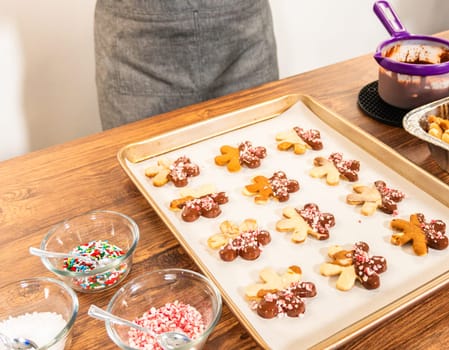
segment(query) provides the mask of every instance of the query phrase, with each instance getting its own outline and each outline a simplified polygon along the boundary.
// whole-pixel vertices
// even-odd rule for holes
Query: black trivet
[[[399,108],[392,106],[388,104],[382,100],[378,93],[378,81],[374,81],[365,86],[360,90],[358,98],[358,104],[361,109],[367,114],[371,117],[383,123],[394,126],[402,127],[402,120],[405,115],[409,110]]]

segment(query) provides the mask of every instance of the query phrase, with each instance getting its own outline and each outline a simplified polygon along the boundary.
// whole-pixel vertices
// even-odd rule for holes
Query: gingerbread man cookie
[[[397,204],[405,197],[404,193],[398,190],[387,187],[385,181],[377,180],[373,186],[354,185],[353,187],[354,193],[347,195],[346,200],[348,204],[355,205],[362,205],[361,212],[363,215],[368,216],[373,215],[377,208],[388,214],[397,214]]]
[[[305,153],[307,149],[317,150],[321,150],[323,146],[321,139],[320,132],[314,129],[306,130],[299,127],[295,127],[285,132],[281,132],[276,135],[276,140],[278,143],[277,148],[282,151],[290,150],[292,147],[295,154],[301,154]]]
[[[368,253],[370,247],[364,242],[357,242],[352,250],[346,250],[339,246],[333,246],[329,248],[328,255],[333,261],[320,265],[320,273],[324,276],[339,276],[336,284],[336,288],[342,291],[347,291],[353,288],[356,279],[367,289],[377,289],[380,285],[380,274],[386,271],[387,267],[386,259],[381,256],[374,256],[370,257]]]
[[[227,145],[221,147],[220,150],[221,155],[215,157],[215,163],[220,166],[226,165],[228,170],[231,172],[236,172],[240,170],[241,166],[245,166],[249,168],[256,168],[260,166],[262,159],[266,157],[266,148],[261,146],[256,147],[252,145],[251,141],[244,141],[237,146],[239,147],[234,147]]]
[[[221,210],[220,205],[224,204],[228,202],[228,198],[225,192],[210,192],[210,186],[204,186],[196,191],[191,189],[182,192],[181,197],[170,202],[170,209],[175,210],[181,210],[181,218],[187,222],[192,222],[197,220],[201,216],[208,218],[214,218],[221,214]]]
[[[258,204],[265,204],[270,198],[278,200],[280,202],[285,202],[290,198],[290,194],[298,191],[300,187],[298,181],[292,179],[288,179],[285,173],[281,171],[277,171],[269,179],[264,176],[257,176],[252,179],[252,184],[245,186],[243,193],[248,196],[254,196],[254,201]]]
[[[271,236],[269,231],[258,228],[257,222],[252,219],[247,219],[239,226],[233,224],[228,221],[223,222],[220,226],[220,233],[212,236],[208,239],[208,246],[215,249],[219,248],[219,255],[221,259],[228,262],[234,260],[239,256],[246,260],[254,260],[258,258],[262,251],[262,247],[271,242]]]
[[[329,229],[335,225],[335,219],[333,214],[320,212],[319,207],[313,203],[305,204],[303,209],[299,209],[292,207],[287,207],[283,209],[283,218],[276,223],[276,229],[281,232],[291,232],[292,234],[291,240],[295,243],[303,243],[309,234],[319,240],[325,240],[329,238]]]
[[[277,290],[285,289],[293,283],[301,281],[302,271],[300,267],[295,265],[291,265],[285,272],[281,274],[277,273],[273,268],[269,267],[264,269],[259,272],[259,277],[261,282],[249,285],[245,289],[245,296],[250,300],[255,300],[259,299],[267,293],[275,292]]]
[[[430,222],[426,222],[423,214],[421,213],[411,214],[409,221],[397,218],[391,221],[391,227],[399,232],[394,233],[391,238],[391,242],[392,244],[401,246],[411,241],[412,241],[413,249],[416,255],[421,256],[428,254],[428,247],[438,250],[442,250],[448,247],[448,237],[445,235],[446,225],[442,220],[431,220]]]
[[[326,183],[329,185],[338,185],[341,178],[345,179],[351,182],[358,181],[358,173],[360,169],[360,162],[356,160],[344,160],[342,154],[337,152],[333,152],[327,159],[323,157],[316,157],[314,160],[314,166],[310,172],[310,176],[315,178],[319,178],[326,177]]]
[[[189,158],[185,156],[181,156],[173,162],[165,158],[158,159],[157,163],[149,167],[145,170],[145,174],[147,177],[152,178],[153,185],[159,187],[164,185],[170,181],[177,187],[185,187],[188,183],[188,178],[191,177],[198,176],[200,172],[198,165],[192,163]]]
[[[305,313],[305,304],[303,299],[313,297],[317,294],[315,285],[311,282],[301,282],[302,270],[297,266],[292,266],[288,268],[287,272],[281,275],[277,273],[271,268],[264,269],[258,274],[262,282],[251,285],[246,288],[245,293],[246,297],[252,301],[252,308],[256,310],[257,314],[262,317],[268,319],[284,315],[291,317],[298,317]]]

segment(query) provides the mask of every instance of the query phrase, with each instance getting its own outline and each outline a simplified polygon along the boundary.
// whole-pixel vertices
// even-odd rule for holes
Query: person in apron
[[[278,79],[279,74],[271,10],[268,0],[97,0],[94,24],[96,71],[96,79],[100,117],[104,130],[127,123],[244,89]]]

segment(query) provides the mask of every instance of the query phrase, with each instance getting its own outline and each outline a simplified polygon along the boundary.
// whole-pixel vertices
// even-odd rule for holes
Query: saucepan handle
[[[381,0],[374,3],[373,10],[384,26],[390,35],[394,37],[402,37],[409,36],[410,34],[403,25],[395,12],[387,1]]]

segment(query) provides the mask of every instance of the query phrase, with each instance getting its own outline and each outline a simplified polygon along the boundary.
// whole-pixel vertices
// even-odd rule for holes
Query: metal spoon
[[[94,305],[91,305],[88,311],[88,315],[95,318],[105,321],[107,320],[114,323],[123,325],[131,327],[151,335],[158,341],[162,348],[168,350],[172,350],[189,343],[191,340],[185,333],[179,332],[174,331],[157,334],[153,331],[149,329],[127,320],[112,314]]]
[[[4,334],[0,333],[0,344],[3,344],[6,348],[7,349],[16,350],[37,349],[38,349],[38,345],[33,341],[25,338],[19,337],[11,338],[7,336]]]
[[[112,260],[107,258],[99,260],[96,260],[88,256],[71,253],[54,252],[48,251],[33,247],[30,247],[29,250],[30,254],[41,257],[58,258],[72,258],[85,261],[86,263],[90,263],[94,265],[95,267],[102,266],[103,266],[107,264]]]

